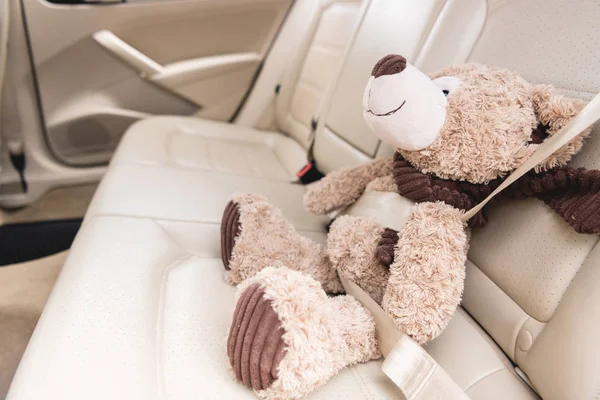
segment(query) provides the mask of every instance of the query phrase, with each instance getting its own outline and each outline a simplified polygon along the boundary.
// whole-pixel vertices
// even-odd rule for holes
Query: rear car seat
[[[274,179],[183,166],[130,162],[125,157],[111,166],[71,252],[22,361],[9,394],[9,399],[142,398],[254,398],[253,394],[231,380],[223,345],[232,313],[234,289],[223,283],[219,241],[219,220],[229,194],[237,190],[263,194],[283,208],[305,235],[323,238],[322,222],[301,211],[302,187]],[[472,399],[593,398],[600,392],[600,362],[597,338],[600,334],[600,249],[597,236],[579,235],[536,201],[516,201],[491,207],[488,226],[473,233],[463,302],[447,330],[426,348]],[[507,1],[486,5],[486,1],[422,1],[380,0],[373,2],[349,54],[325,118],[321,119],[314,153],[325,171],[390,153],[373,140],[360,119],[361,92],[373,62],[388,52],[401,52],[427,72],[451,62],[478,61],[515,69],[528,80],[553,83],[573,96],[586,97],[600,89],[600,54],[594,53],[595,26],[600,6],[591,0],[581,2]],[[380,371],[380,361],[348,368],[311,396],[316,399],[355,398],[402,398],[397,389]],[[350,211],[386,221],[395,212],[394,197],[372,193]],[[600,135],[596,131],[574,163],[591,168],[600,167]]]
[[[161,117],[151,118],[134,125],[127,133],[112,160],[112,165],[125,164],[162,165],[230,173],[284,181],[290,181],[306,162],[306,154],[313,123],[333,86],[345,54],[369,1],[365,0],[310,0],[317,5],[314,16],[306,15],[308,21],[314,20],[313,27],[305,41],[298,50],[296,58],[286,53],[288,65],[280,83],[276,89],[276,122],[280,132],[267,133],[243,126],[183,117]]]

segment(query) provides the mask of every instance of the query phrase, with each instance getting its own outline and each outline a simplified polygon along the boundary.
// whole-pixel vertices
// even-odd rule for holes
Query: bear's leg
[[[307,275],[283,267],[277,268],[268,267],[241,284],[238,290],[238,300],[227,343],[228,356],[236,379],[252,389],[263,399],[297,399],[309,393],[347,366],[379,358],[380,354],[376,343],[375,324],[369,312],[350,296],[327,297],[319,283]]]
[[[322,246],[311,240],[298,234],[292,224],[286,220],[281,211],[268,203],[264,197],[243,194],[234,196],[232,200],[227,205],[223,215],[221,227],[221,253],[226,272],[226,280],[231,284],[237,284],[253,276],[263,268],[271,266],[286,266],[310,275],[322,284],[325,291],[331,293],[340,293],[344,291],[336,271],[332,266]]]
[[[460,302],[464,285],[466,260],[468,247],[468,235],[465,224],[461,220],[462,212],[444,203],[427,203],[418,204],[414,206],[401,232],[394,253],[394,259],[390,267],[390,276],[383,300],[382,306],[395,322],[396,326],[420,343],[424,343],[438,336],[446,326]]]
[[[389,279],[389,262],[386,263],[386,242],[393,246],[394,240],[394,231],[387,229],[382,225],[370,218],[349,216],[341,216],[335,220],[331,226],[327,241],[327,253],[334,267],[338,269],[345,277],[355,283],[364,290],[380,305]]]

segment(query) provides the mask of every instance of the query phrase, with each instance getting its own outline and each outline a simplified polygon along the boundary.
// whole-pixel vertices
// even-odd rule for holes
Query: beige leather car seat
[[[235,289],[223,283],[219,239],[219,221],[228,196],[237,191],[262,193],[281,208],[303,234],[323,240],[325,221],[304,212],[301,203],[303,188],[275,177],[257,176],[230,169],[199,168],[154,158],[136,159],[136,149],[122,147],[101,185],[26,352],[9,393],[9,399],[181,399],[194,398],[221,399],[254,398],[254,394],[231,379],[223,344],[231,321]],[[600,392],[600,250],[597,236],[576,234],[540,202],[512,201],[490,207],[488,226],[473,233],[463,304],[443,334],[425,348],[472,399],[595,399]],[[600,4],[594,1],[442,0],[379,0],[372,2],[342,69],[330,105],[320,120],[314,155],[325,171],[390,153],[371,137],[359,114],[362,89],[374,62],[389,51],[402,53],[427,72],[451,62],[476,61],[512,68],[531,81],[552,83],[569,95],[587,99],[600,90],[600,54],[597,50]],[[309,397],[315,399],[402,399],[397,387],[381,372],[381,362],[371,362],[346,369]],[[349,211],[387,221],[397,212],[397,196],[371,192]],[[600,133],[597,127],[573,165],[600,168]],[[147,124],[148,141],[163,140],[174,126],[166,116],[159,125]],[[204,128],[202,135],[216,136],[210,123],[178,118],[178,122]],[[185,156],[194,164],[194,152]],[[166,143],[152,143],[158,150]]]
[[[306,155],[313,122],[329,97],[348,47],[370,0],[307,0],[306,3],[315,3],[303,23],[311,26],[306,37],[295,50],[291,49],[286,54],[284,73],[278,85],[271,89],[277,92],[275,101],[277,132],[265,132],[242,126],[183,117],[160,117],[147,119],[131,127],[112,160],[112,164],[131,163],[174,166],[231,173],[285,181],[290,181],[306,162]]]

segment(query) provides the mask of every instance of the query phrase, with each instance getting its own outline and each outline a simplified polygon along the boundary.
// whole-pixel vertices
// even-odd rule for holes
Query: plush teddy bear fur
[[[443,331],[460,302],[464,284],[469,231],[462,217],[464,210],[478,203],[512,171],[523,163],[546,137],[555,133],[581,109],[582,102],[558,96],[550,86],[532,85],[511,71],[475,64],[449,66],[428,79],[418,78],[424,85],[435,85],[436,78],[447,77],[460,82],[442,102],[432,86],[427,88],[429,98],[445,106],[445,118],[436,139],[424,149],[410,151],[398,148],[394,157],[334,171],[309,187],[304,198],[305,207],[315,214],[325,214],[347,208],[369,190],[396,192],[415,203],[402,230],[397,232],[369,218],[341,215],[331,225],[325,246],[299,235],[279,210],[257,195],[235,195],[225,211],[222,226],[222,246],[227,282],[239,285],[237,306],[228,341],[228,352],[236,378],[265,399],[294,399],[306,395],[346,366],[379,357],[373,319],[366,309],[349,296],[328,297],[325,293],[343,293],[337,272],[359,285],[389,314],[396,326],[420,343],[426,343]],[[600,233],[600,221],[573,224],[573,218],[583,219],[600,213],[600,172],[563,169],[564,165],[578,152],[590,129],[586,130],[507,191],[507,198],[533,196],[545,201],[573,226]],[[393,89],[380,84],[372,91],[373,83],[402,72],[408,65],[401,56],[389,56],[377,64],[365,94],[365,111],[373,97]],[[417,114],[403,113],[401,102],[390,112],[372,113],[368,117],[378,126]],[[468,223],[480,227],[486,220],[480,212]],[[400,91],[387,98],[395,101],[404,94]],[[420,74],[412,67],[410,77]],[[396,126],[412,126],[404,121]]]
[[[477,64],[449,66],[433,75],[432,80],[447,75],[461,79],[460,88],[448,96],[447,117],[438,138],[432,145],[421,151],[405,151],[400,149],[399,153],[422,173],[430,173],[442,179],[464,180],[474,183],[484,183],[507,174],[515,169],[528,159],[539,145],[529,143],[532,131],[538,124],[548,125],[550,135],[556,132],[583,108],[584,103],[555,94],[551,86],[529,84],[516,73],[505,69]],[[583,139],[590,133],[589,128],[538,167],[541,170],[564,166],[582,148]]]
[[[268,387],[248,384],[255,389],[258,396],[269,400],[299,398],[321,385],[346,366],[381,357],[376,342],[374,321],[366,309],[350,296],[327,297],[320,284],[308,275],[282,267],[278,268],[268,267],[253,277],[244,281],[239,287],[238,298],[242,296],[249,290],[255,290],[279,316],[283,342],[285,346],[285,356],[272,362],[252,365],[248,368],[246,378],[239,377],[246,382],[259,382],[261,378],[261,367],[266,364],[271,368],[277,367],[274,376],[265,380],[271,383]],[[250,332],[246,347],[248,353],[255,352],[257,340],[253,337],[251,329],[245,329]],[[255,307],[249,306],[252,318],[256,319],[255,315],[260,313],[257,300]],[[266,354],[269,361],[281,353],[275,350],[274,354]],[[264,359],[264,353],[257,355],[256,360]],[[249,364],[251,357],[250,353],[245,361]]]

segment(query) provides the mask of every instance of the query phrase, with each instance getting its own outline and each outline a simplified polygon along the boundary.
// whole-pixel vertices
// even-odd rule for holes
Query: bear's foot
[[[336,293],[343,292],[343,288],[335,270],[329,261],[323,247],[319,244],[297,233],[292,224],[286,220],[281,211],[268,203],[264,197],[243,194],[234,196],[224,210],[221,227],[221,253],[228,283],[235,285],[253,276],[265,267],[291,266],[295,270],[309,274],[321,283],[327,292]]]
[[[226,270],[229,272],[230,268],[229,264],[231,259],[235,238],[240,234],[240,224],[239,222],[240,214],[238,205],[233,201],[229,201],[223,213],[221,225],[221,254],[223,263]]]
[[[241,284],[238,293],[238,301],[228,339],[228,355],[236,379],[254,390],[262,399],[298,399],[320,386],[346,366],[379,358],[380,354],[376,343],[375,324],[369,312],[350,296],[327,297],[320,284],[309,276],[283,267],[274,268],[268,267]]]

